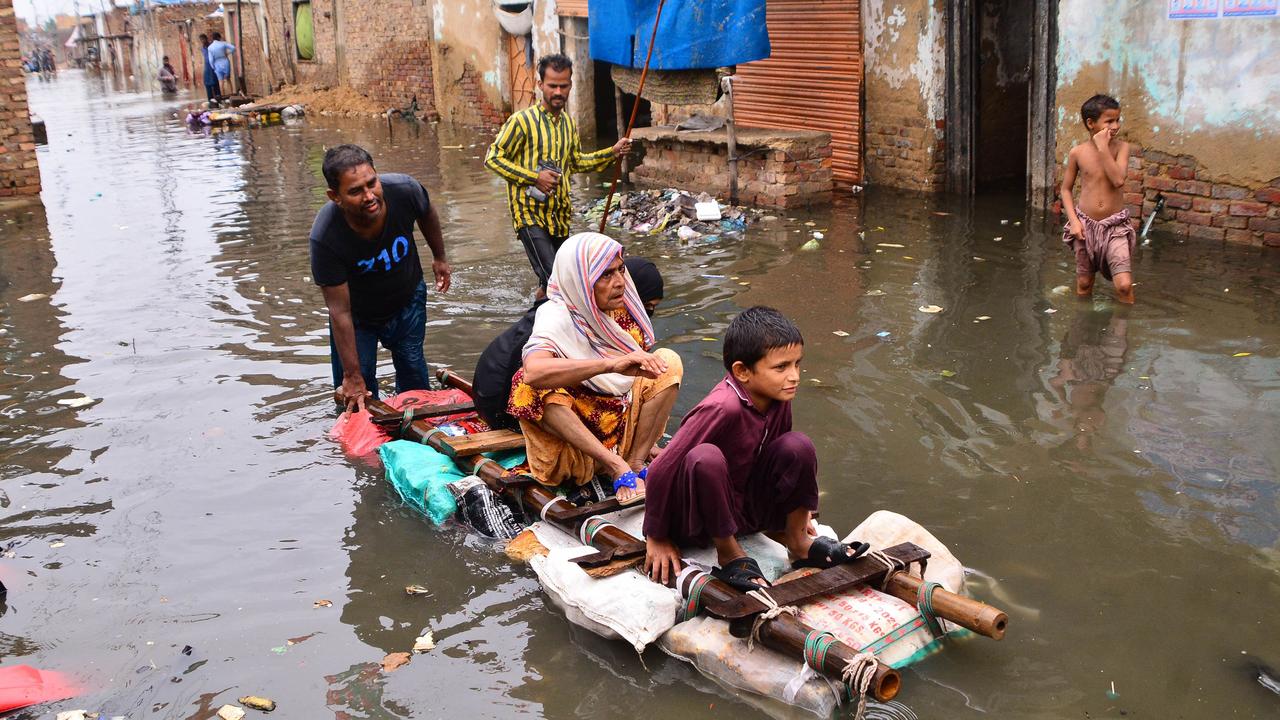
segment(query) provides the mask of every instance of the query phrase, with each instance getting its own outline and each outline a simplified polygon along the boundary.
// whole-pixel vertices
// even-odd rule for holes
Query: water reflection
[[[40,151],[45,208],[0,212],[0,544],[0,577],[9,587],[0,655],[75,673],[90,690],[70,705],[138,717],[205,717],[247,691],[273,695],[290,717],[775,715],[714,686],[682,663],[582,634],[551,607],[529,572],[456,525],[436,529],[403,507],[375,468],[352,463],[323,437],[332,423],[324,307],[309,274],[305,237],[325,192],[318,165],[326,145],[365,143],[382,169],[420,177],[443,217],[456,288],[429,298],[428,360],[470,372],[481,349],[526,307],[535,285],[508,220],[503,183],[481,167],[486,136],[456,128],[315,117],[284,126],[193,136],[171,115],[184,104],[108,89],[109,83],[72,72],[31,89],[33,106],[50,121],[50,145]],[[667,281],[656,330],[685,357],[687,377],[676,413],[689,409],[721,375],[719,339],[730,317],[746,304],[771,303],[796,318],[806,336],[805,386],[795,406],[796,427],[813,435],[820,455],[824,520],[849,527],[874,509],[891,508],[925,524],[978,573],[977,593],[1022,606],[1004,643],[961,642],[911,671],[894,717],[1053,717],[1128,713],[1272,716],[1275,699],[1237,659],[1243,649],[1257,666],[1280,664],[1276,629],[1280,396],[1280,255],[1160,237],[1139,259],[1140,304],[1122,315],[1101,291],[1091,304],[1053,293],[1074,274],[1055,229],[1027,216],[1018,197],[963,201],[872,191],[825,208],[781,212],[739,241],[685,243],[649,235],[625,238],[631,251],[654,259]],[[438,648],[389,675],[372,668],[429,627]],[[576,198],[601,193],[597,178],[581,178]],[[431,597],[405,596],[407,584],[426,584]],[[94,399],[86,408],[57,404],[71,396]]]

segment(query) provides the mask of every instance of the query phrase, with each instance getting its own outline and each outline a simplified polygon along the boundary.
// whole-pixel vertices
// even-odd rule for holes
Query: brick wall
[[[922,115],[914,103],[890,102],[880,103],[875,112],[869,112],[866,121],[866,153],[865,160],[868,182],[919,191],[934,192],[944,190],[946,177],[944,128],[945,120],[930,121]]]
[[[766,130],[744,127],[739,133],[737,150],[743,159],[739,161],[739,202],[746,205],[780,207],[784,208],[815,204],[829,204],[832,198],[831,139],[829,134],[811,131]],[[725,200],[729,197],[729,181],[725,131],[699,132],[678,132],[667,126],[634,129],[633,136],[643,147],[643,159],[631,172],[631,181],[639,187],[674,187],[704,190]]]
[[[487,95],[482,86],[482,80],[473,65],[466,63],[463,67],[462,75],[457,84],[457,88],[474,115],[474,119],[463,119],[462,123],[489,128],[498,128],[510,114],[505,110],[494,106],[489,100]]]
[[[428,114],[434,114],[434,97],[431,46],[433,42],[431,4],[417,0],[382,0],[378,2],[347,2],[342,5],[344,29],[347,40],[345,47],[348,80],[353,89],[388,107],[403,107],[416,95],[420,107]]]
[[[0,198],[39,194],[41,187],[27,100],[25,78],[21,70],[21,59],[13,0],[0,0]]]
[[[1207,176],[1192,157],[1172,155],[1153,150],[1144,150],[1134,145],[1130,159],[1124,198],[1131,214],[1141,218],[1154,209],[1156,194],[1163,194],[1167,203],[1152,228],[1185,236],[1244,244],[1280,247],[1280,176],[1260,187],[1248,187],[1218,182]]]

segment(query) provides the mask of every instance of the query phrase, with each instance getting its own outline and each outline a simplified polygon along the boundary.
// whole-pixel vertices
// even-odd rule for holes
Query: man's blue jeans
[[[391,352],[395,373],[395,393],[411,390],[429,389],[429,370],[424,353],[426,314],[426,287],[424,281],[419,283],[411,301],[395,315],[380,325],[355,324],[355,339],[361,372],[367,389],[377,398],[379,394],[376,378],[377,348],[379,342]],[[344,372],[333,337],[332,325],[330,325],[330,348],[334,386],[340,388]]]

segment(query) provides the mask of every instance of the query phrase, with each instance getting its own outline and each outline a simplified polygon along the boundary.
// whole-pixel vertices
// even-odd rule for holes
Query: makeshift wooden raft
[[[894,698],[902,686],[898,671],[798,619],[787,608],[820,597],[845,591],[860,585],[871,585],[910,604],[928,608],[931,616],[944,619],[986,637],[1001,640],[1007,625],[1007,614],[984,603],[956,594],[905,572],[912,563],[921,565],[921,577],[930,553],[911,543],[903,543],[844,564],[772,586],[764,593],[744,593],[702,572],[686,572],[668,584],[685,597],[688,618],[699,612],[728,621],[735,637],[751,637],[765,647],[791,657],[800,657],[815,670],[847,687],[849,700],[865,694],[883,702]],[[523,447],[523,436],[510,431],[494,431],[454,437],[429,423],[430,419],[475,409],[470,403],[414,408],[401,412],[377,400],[368,402],[373,421],[403,438],[426,444],[452,458],[462,470],[478,476],[494,491],[514,499],[528,511],[598,551],[574,560],[592,575],[608,575],[643,564],[645,543],[599,516],[622,510],[615,498],[577,508],[527,475],[507,471],[481,453]],[[440,382],[471,394],[471,385],[454,373],[439,371]]]

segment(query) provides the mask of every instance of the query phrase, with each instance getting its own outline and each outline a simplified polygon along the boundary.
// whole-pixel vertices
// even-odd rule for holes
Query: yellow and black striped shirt
[[[608,147],[589,153],[582,153],[576,127],[566,112],[553,115],[539,104],[514,114],[505,122],[486,155],[485,166],[508,181],[508,194],[514,227],[518,230],[530,226],[542,227],[555,237],[569,235],[572,210],[569,193],[569,176],[574,173],[595,171],[607,167],[613,159],[612,147]],[[546,201],[537,200],[526,193],[526,189],[536,183],[538,175],[537,166],[541,160],[552,160],[562,171],[560,183]]]

